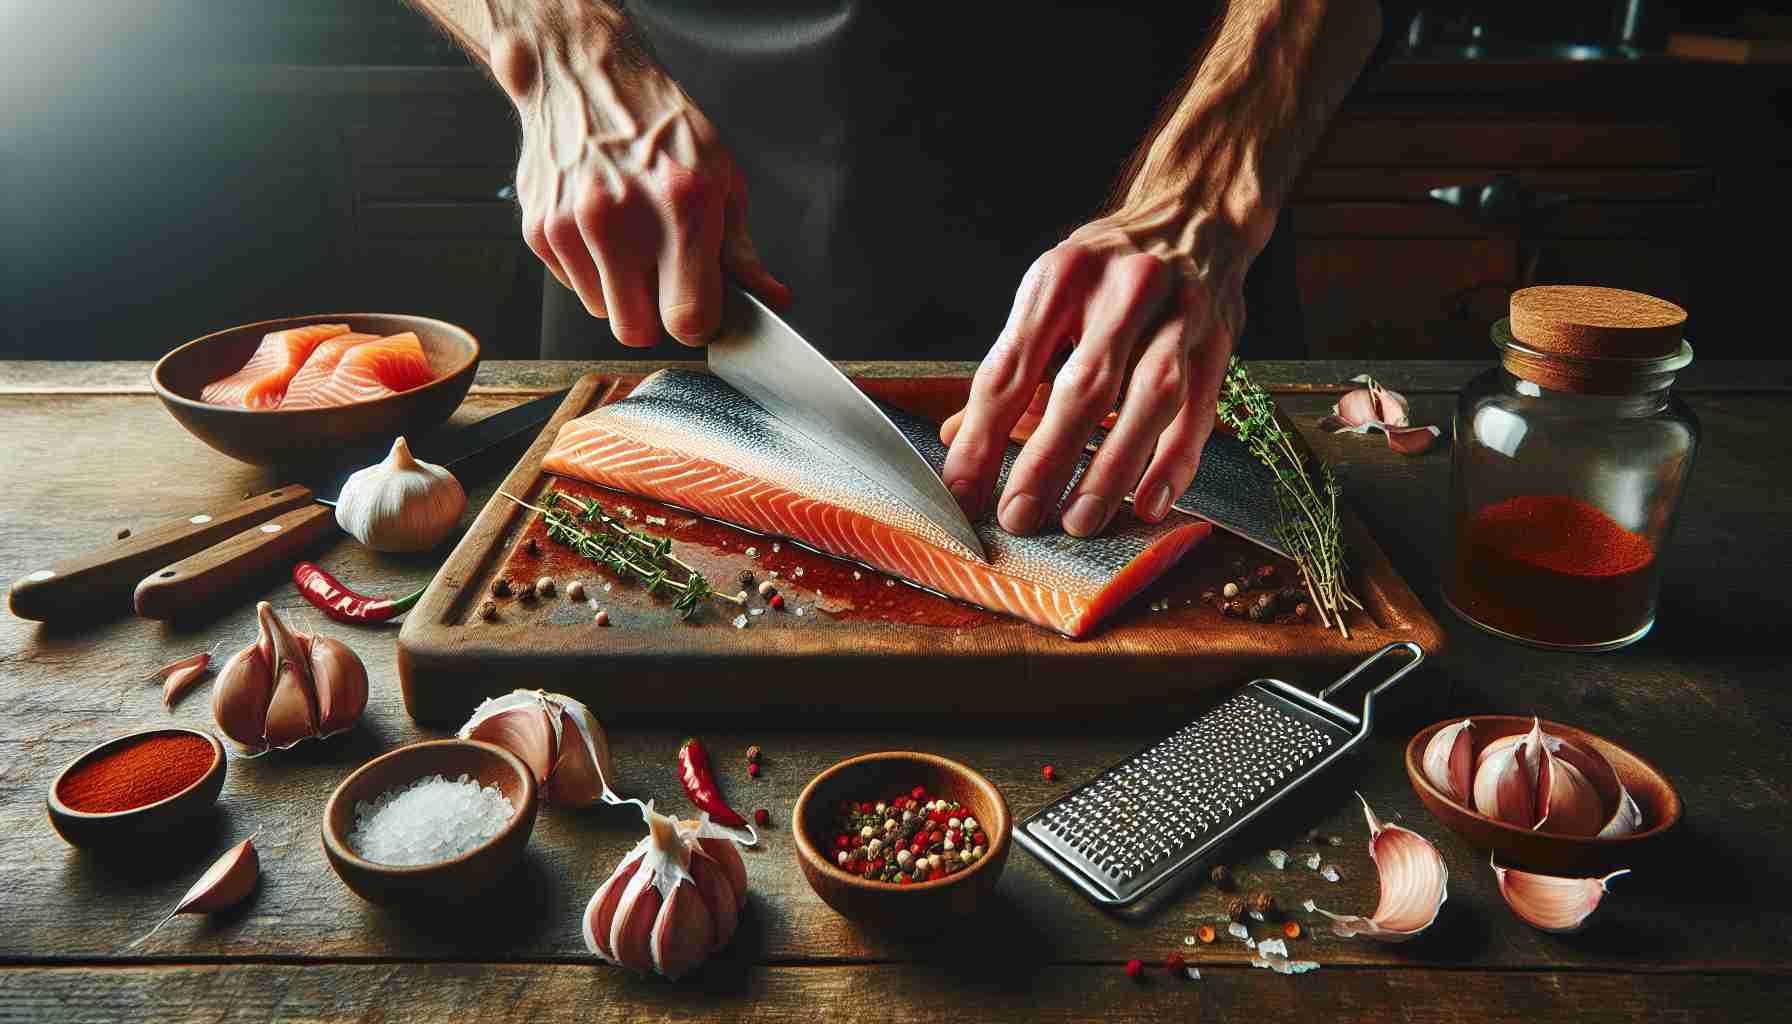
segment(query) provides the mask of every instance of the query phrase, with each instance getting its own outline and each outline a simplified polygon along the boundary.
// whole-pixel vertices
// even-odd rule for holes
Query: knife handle
[[[148,619],[167,620],[204,608],[216,598],[253,579],[275,565],[286,562],[324,534],[334,525],[333,508],[311,503],[250,528],[144,577],[135,589],[134,602],[137,614]]]
[[[314,496],[308,488],[289,484],[218,510],[202,512],[161,525],[48,567],[24,573],[10,587],[9,604],[12,613],[27,620],[52,621],[87,612],[109,612],[126,608],[132,587],[146,572],[196,553],[224,538],[293,509],[313,504]]]

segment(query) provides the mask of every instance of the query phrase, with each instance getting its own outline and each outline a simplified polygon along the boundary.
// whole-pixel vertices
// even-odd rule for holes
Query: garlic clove
[[[1466,805],[1470,798],[1473,772],[1472,727],[1470,720],[1465,720],[1442,728],[1428,742],[1421,761],[1421,767],[1427,779],[1450,799]]]
[[[663,905],[663,898],[655,885],[652,871],[637,871],[621,896],[611,928],[610,947],[617,963],[634,970],[645,971],[653,967],[652,943],[655,924]]]
[[[546,782],[545,795],[553,803],[578,807],[589,806],[603,800],[613,803],[620,801],[608,786],[607,780],[613,773],[607,735],[587,706],[577,700],[558,694],[547,694],[548,707],[558,709],[560,721],[560,751]]]
[[[1600,878],[1566,878],[1537,874],[1500,866],[1490,858],[1490,865],[1495,873],[1502,896],[1514,913],[1527,923],[1543,931],[1565,933],[1579,930],[1599,905],[1612,879],[1629,873],[1631,869],[1622,869]]]
[[[601,885],[588,904],[583,921],[583,932],[588,950],[608,962],[617,963],[610,941],[611,932],[622,897],[641,864],[641,854],[637,853],[632,859],[627,860]]]
[[[363,662],[348,646],[333,638],[313,635],[310,646],[311,675],[316,685],[319,732],[326,736],[351,728],[364,712],[369,694],[368,676]]]
[[[1557,758],[1544,745],[1543,749],[1548,769],[1544,777],[1549,780],[1537,803],[1541,813],[1536,826],[1537,831],[1576,836],[1591,836],[1598,832],[1606,819],[1597,793],[1581,772],[1568,761]]]
[[[273,694],[267,706],[263,736],[271,747],[284,748],[317,734],[317,708],[314,681],[311,677],[309,652],[299,638],[275,612],[269,602],[263,601],[257,604],[257,613],[263,632],[270,638],[274,655],[272,665],[274,680]]]
[[[547,782],[556,765],[563,730],[559,719],[541,691],[517,691],[482,702],[458,733],[459,738],[490,742],[509,750],[530,767],[540,785]]]
[[[1620,782],[1618,792],[1617,809],[1610,820],[1598,834],[1599,838],[1611,838],[1634,834],[1642,828],[1643,815],[1639,806],[1626,788]]]
[[[258,644],[252,644],[231,657],[220,672],[213,689],[212,702],[213,717],[221,732],[240,746],[254,750],[265,750],[264,729],[266,712],[273,688],[272,674]]]
[[[737,902],[737,892],[728,876],[727,870],[700,847],[692,852],[689,869],[698,892],[701,896],[713,925],[712,944],[705,954],[719,950],[731,940],[737,925],[740,908]],[[686,823],[694,827],[696,823]]]
[[[1424,932],[1436,919],[1447,897],[1448,869],[1436,848],[1416,832],[1380,820],[1359,793],[1370,831],[1369,852],[1379,874],[1380,894],[1377,909],[1371,917],[1333,914],[1308,902],[1308,908],[1333,920],[1333,932],[1341,937],[1360,935],[1386,942],[1404,942]]]
[[[205,655],[203,661],[174,670],[164,679],[163,694],[164,705],[171,708],[183,693],[195,682],[202,678],[207,671],[209,663],[209,655]]]
[[[1532,828],[1537,821],[1538,769],[1539,752],[1522,739],[1517,742],[1505,745],[1497,752],[1481,761],[1475,773],[1472,790],[1475,812],[1519,828]]]
[[[251,836],[224,853],[200,876],[170,913],[148,933],[126,948],[133,948],[145,941],[177,915],[211,913],[227,909],[240,903],[255,887],[259,874],[259,857]]]
[[[386,460],[354,472],[344,484],[338,498],[336,518],[343,530],[374,550],[394,552],[431,550],[440,544],[455,528],[466,505],[465,493],[459,482],[446,468],[414,459],[403,436],[396,439]]]
[[[736,841],[723,835],[704,835],[699,825],[699,848],[720,866],[728,880],[736,897],[736,914],[745,909],[747,889],[747,877],[744,862]]]
[[[668,979],[677,980],[705,961],[716,944],[714,925],[708,908],[696,887],[688,882],[681,882],[667,899],[654,924],[651,947],[654,968]]]
[[[209,663],[211,656],[210,651],[204,651],[181,658],[163,665],[152,674],[152,678],[166,680],[176,673],[197,666],[202,668]]]

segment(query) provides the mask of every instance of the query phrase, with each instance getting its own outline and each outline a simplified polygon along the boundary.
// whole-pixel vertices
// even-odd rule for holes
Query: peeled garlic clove
[[[1502,896],[1514,913],[1527,923],[1541,930],[1556,933],[1574,932],[1580,929],[1600,903],[1611,879],[1630,873],[1630,869],[1619,870],[1600,878],[1566,878],[1537,874],[1501,867],[1490,858],[1490,865],[1495,873]]]
[[[319,732],[326,736],[352,727],[361,716],[368,700],[369,686],[365,666],[356,654],[344,644],[334,638],[313,635],[310,644],[311,676],[316,686],[316,692]]]
[[[1481,762],[1476,771],[1472,789],[1475,812],[1519,828],[1532,828],[1536,822],[1540,752],[1522,740],[1506,746]]]
[[[241,746],[255,750],[265,749],[264,730],[267,709],[273,688],[272,674],[258,644],[252,644],[233,656],[219,673],[212,695],[212,711],[215,723],[226,736]]]
[[[606,781],[613,773],[607,735],[587,706],[578,701],[560,694],[547,694],[549,708],[557,708],[560,718],[560,751],[545,785],[545,795],[550,802],[570,806],[590,806],[609,796],[611,802],[617,801]]]
[[[343,485],[338,500],[336,518],[343,530],[367,546],[380,551],[422,551],[434,549],[453,531],[467,503],[463,488],[446,468],[417,460],[411,455],[405,438],[398,437],[385,461],[354,472]]]
[[[1473,767],[1471,720],[1465,719],[1461,722],[1446,726],[1435,733],[1427,744],[1421,762],[1423,773],[1429,781],[1449,798],[1459,803],[1467,804],[1471,795]]]
[[[255,887],[259,873],[259,857],[251,836],[219,857],[192,886],[170,914],[145,935],[126,948],[132,948],[146,940],[177,915],[211,913],[227,909],[241,902]]]
[[[1359,793],[1370,832],[1369,853],[1377,868],[1380,882],[1380,895],[1377,909],[1371,917],[1333,914],[1307,902],[1308,908],[1333,920],[1333,932],[1342,937],[1360,935],[1388,942],[1404,942],[1422,933],[1434,922],[1447,898],[1448,871],[1438,851],[1427,840],[1403,826],[1381,822]]]
[[[1641,829],[1643,817],[1641,809],[1627,789],[1619,783],[1617,809],[1610,820],[1598,834],[1600,838],[1609,838],[1630,835]]]
[[[508,750],[528,765],[540,784],[545,784],[556,765],[563,731],[561,718],[549,704],[542,691],[517,691],[482,702],[457,734],[460,738],[491,742]]]

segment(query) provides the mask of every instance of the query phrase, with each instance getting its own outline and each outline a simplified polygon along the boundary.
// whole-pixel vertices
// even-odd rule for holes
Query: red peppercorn
[[[754,811],[754,820],[757,825],[763,827],[769,825],[770,817],[768,810],[762,808]]]
[[[1186,961],[1180,952],[1171,952],[1166,959],[1166,971],[1174,977],[1180,976],[1186,967]]]
[[[858,806],[858,812],[862,814],[869,814],[873,812],[874,806],[871,802],[861,802]]]
[[[926,790],[924,786],[917,786],[913,788],[910,794],[913,799],[917,801],[924,799]]]
[[[881,872],[884,866],[884,861],[880,858],[872,860],[868,866],[868,870],[873,874]]]
[[[1048,764],[1042,768],[1042,775],[1045,781],[1053,781],[1055,777],[1055,770],[1052,765]]]
[[[961,834],[960,830],[952,829],[947,831],[945,838],[956,846],[961,840]]]
[[[849,837],[844,834],[837,835],[836,843],[837,849],[846,849],[850,847],[851,843]]]
[[[759,776],[761,770],[759,763],[753,762],[748,764],[747,770],[749,775],[753,777]]]
[[[1141,961],[1137,959],[1133,959],[1128,961],[1125,967],[1126,975],[1131,979],[1137,981],[1143,976],[1143,966]]]
[[[769,606],[775,610],[781,610],[784,606],[785,602],[781,595],[775,594],[768,601]]]

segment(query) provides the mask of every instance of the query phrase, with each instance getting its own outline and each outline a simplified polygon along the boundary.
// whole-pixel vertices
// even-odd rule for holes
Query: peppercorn
[[[759,762],[761,755],[761,748],[755,744],[746,748],[745,757],[748,762]]]
[[[1229,873],[1224,864],[1214,864],[1210,871],[1210,879],[1217,886],[1225,886],[1229,880]]]
[[[1178,952],[1172,951],[1166,958],[1165,964],[1166,970],[1172,977],[1180,976],[1186,966],[1186,962],[1183,956]]]
[[[610,619],[607,610],[602,609],[598,609],[594,614],[593,620],[595,625],[600,626],[608,626]]]
[[[1270,594],[1262,594],[1249,603],[1248,616],[1252,621],[1261,622],[1274,616],[1276,604],[1274,596]]]
[[[1249,909],[1263,915],[1268,916],[1276,911],[1276,902],[1272,893],[1265,891],[1261,891],[1251,895],[1249,899]]]
[[[1276,569],[1273,565],[1265,564],[1259,567],[1256,571],[1257,578],[1262,581],[1267,581],[1274,577]]]
[[[556,587],[555,581],[550,577],[543,576],[534,585],[535,592],[544,597],[548,597],[554,594]]]
[[[482,620],[489,621],[495,619],[497,611],[496,603],[488,599],[482,603],[479,609],[479,615]]]
[[[761,808],[754,811],[754,819],[756,824],[761,827],[765,827],[769,825],[770,817],[768,809]]]
[[[1216,938],[1216,930],[1210,925],[1200,925],[1196,932],[1196,936],[1201,943],[1206,944],[1210,944],[1214,942]]]
[[[493,596],[502,598],[510,596],[512,592],[512,586],[508,577],[501,577],[494,581],[491,588],[491,592]]]
[[[1305,619],[1310,611],[1310,606],[1305,602],[1300,602],[1295,605],[1293,613],[1296,619]]]
[[[768,602],[769,607],[775,610],[781,610],[784,606],[785,602],[782,596],[774,593],[770,598]]]
[[[1298,922],[1290,920],[1284,923],[1282,930],[1285,937],[1291,939],[1299,938],[1301,934],[1301,928]]]
[[[1235,581],[1229,581],[1222,587],[1222,593],[1224,597],[1229,599],[1237,597],[1240,592],[1240,588]]]
[[[1241,921],[1244,917],[1248,908],[1247,901],[1242,897],[1232,897],[1225,903],[1224,910],[1228,917],[1234,921]]]
[[[1225,603],[1222,609],[1227,616],[1238,618],[1244,618],[1248,616],[1248,605],[1244,600],[1236,598]]]
[[[116,535],[116,539],[121,540],[129,538],[131,535],[130,529],[126,528],[118,531]]]
[[[1125,967],[1125,972],[1128,978],[1137,981],[1142,977],[1143,971],[1143,966],[1141,961],[1137,959],[1133,959],[1128,961]]]
[[[540,552],[539,546],[535,538],[531,537],[525,542],[525,550],[528,555],[532,557],[538,556]]]
[[[751,589],[755,582],[753,574],[749,571],[742,571],[739,575],[739,580],[741,588],[746,589]]]
[[[757,777],[760,775],[761,769],[760,765],[756,762],[750,762],[747,767],[748,774],[752,777]]]
[[[516,591],[518,598],[525,601],[533,601],[537,595],[537,588],[535,583],[530,582],[522,584]]]

